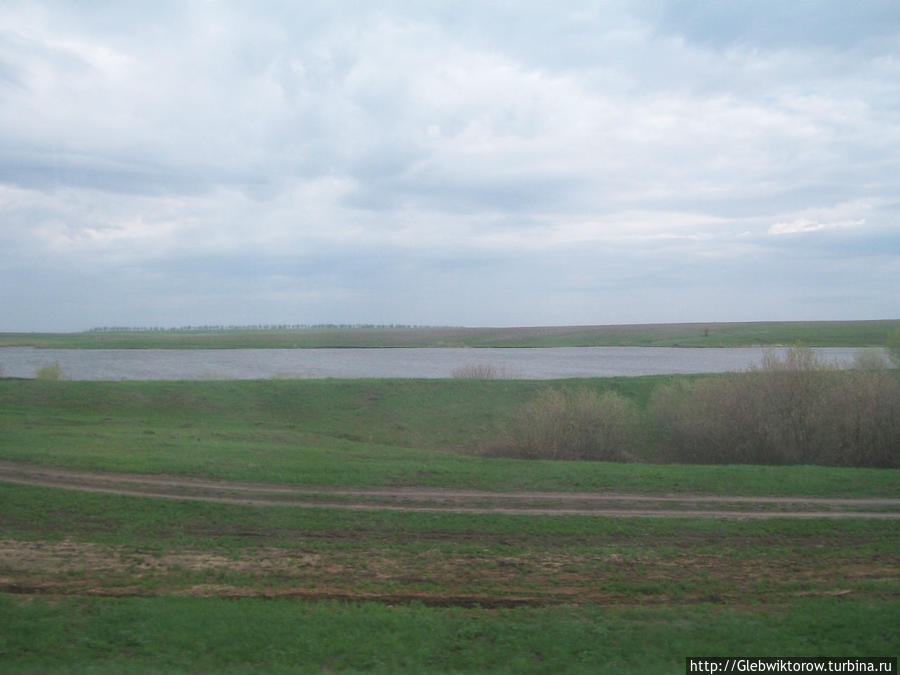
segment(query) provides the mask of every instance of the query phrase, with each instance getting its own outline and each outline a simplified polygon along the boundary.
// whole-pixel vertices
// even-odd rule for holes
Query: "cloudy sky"
[[[898,318],[900,313],[900,7],[896,0],[543,2],[425,0],[413,2],[67,1],[5,0],[0,6],[0,331],[77,330],[98,326],[287,323],[397,323],[490,326],[699,321]]]

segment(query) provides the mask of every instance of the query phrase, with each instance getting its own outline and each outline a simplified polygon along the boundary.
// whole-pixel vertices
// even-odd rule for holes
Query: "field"
[[[411,381],[89,382],[0,380],[0,672],[215,672],[344,671],[684,672],[685,655],[895,655],[897,651],[900,471],[806,466],[699,466],[529,461],[483,457],[478,450],[506,416],[548,383],[513,381]],[[644,405],[663,377],[591,381]]]
[[[894,331],[900,329],[900,319],[892,320],[791,322],[703,323],[492,328],[437,327],[395,328],[335,327],[286,330],[226,330],[94,331],[60,334],[32,333],[0,333],[0,346],[33,346],[47,348],[303,348],[334,347],[563,347],[586,346],[653,346],[714,347],[803,345],[819,347],[883,346]]]

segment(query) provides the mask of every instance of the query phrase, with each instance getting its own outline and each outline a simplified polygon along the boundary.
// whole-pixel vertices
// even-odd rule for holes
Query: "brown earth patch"
[[[751,603],[814,595],[896,595],[900,574],[896,559],[870,559],[848,555],[837,561],[806,555],[789,555],[775,558],[750,555],[737,559],[711,554],[684,553],[666,556],[648,552],[637,556],[614,553],[529,552],[499,556],[430,550],[415,552],[382,549],[311,551],[266,546],[243,549],[232,555],[191,550],[156,553],[94,543],[0,540],[0,593],[49,595],[245,597],[360,600],[450,605],[497,607],[531,604],[580,603],[619,605],[710,602]]]

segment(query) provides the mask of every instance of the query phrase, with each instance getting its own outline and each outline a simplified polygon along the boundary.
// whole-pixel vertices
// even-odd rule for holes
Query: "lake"
[[[0,348],[0,373],[7,377],[34,377],[40,368],[55,363],[59,364],[63,378],[74,380],[171,380],[297,378],[450,378],[459,370],[474,366],[489,366],[501,377],[523,379],[544,379],[728,372],[742,371],[759,364],[767,350],[783,354],[785,349],[743,348],[584,347],[564,348],[396,348],[344,349],[253,349],[141,350],[41,349],[21,347]],[[816,352],[826,361],[849,367],[859,350],[855,348],[817,348]]]

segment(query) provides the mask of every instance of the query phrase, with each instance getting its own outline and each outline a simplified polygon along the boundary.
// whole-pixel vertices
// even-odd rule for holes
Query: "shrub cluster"
[[[865,356],[852,371],[843,372],[818,360],[812,350],[792,349],[782,361],[769,355],[760,368],[743,374],[699,380],[693,383],[660,387],[653,395],[649,411],[658,439],[659,451],[664,459],[671,461],[703,463],[816,464],[882,467],[898,466],[900,458],[900,379]]]
[[[547,389],[518,410],[499,443],[493,449],[493,454],[526,458],[580,460],[627,461],[633,460],[638,447],[639,411],[633,402],[613,392],[598,393],[588,389]]]
[[[900,376],[888,369],[881,353],[862,354],[853,370],[845,371],[820,361],[812,350],[794,348],[783,358],[768,354],[761,367],[742,373],[688,380],[682,379],[656,388],[644,415],[633,402],[609,391],[601,394],[589,389],[564,390],[548,389],[519,409],[492,453],[525,458],[633,461],[648,457],[649,440],[655,441],[654,459],[668,462],[718,464],[812,464],[900,468]]]

